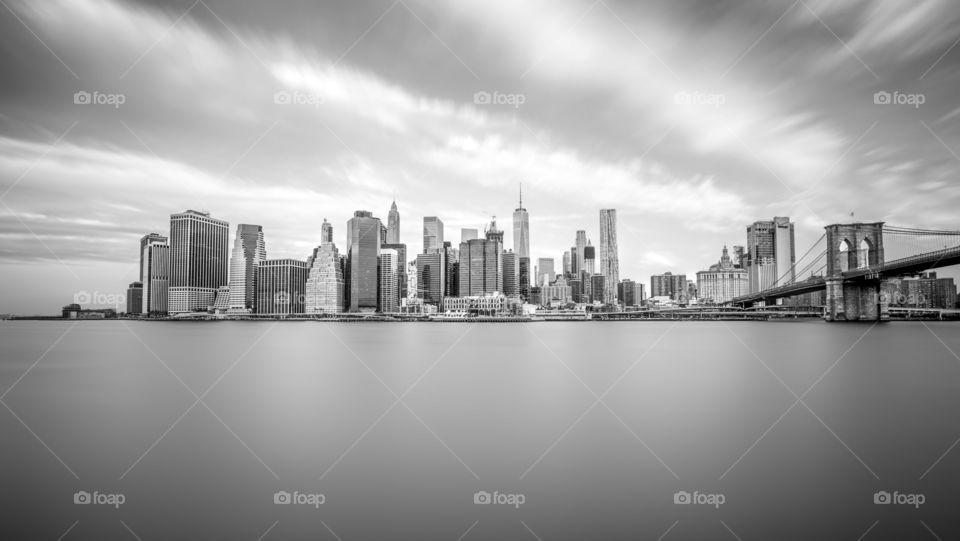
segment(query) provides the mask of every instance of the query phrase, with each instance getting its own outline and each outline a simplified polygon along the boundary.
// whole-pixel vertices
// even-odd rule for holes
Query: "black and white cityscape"
[[[242,0],[0,0],[0,421],[3,539],[446,539],[457,541],[488,539],[954,539],[960,535],[954,510],[960,465],[960,183],[960,7],[951,2],[780,0],[763,3],[653,0],[262,2]]]

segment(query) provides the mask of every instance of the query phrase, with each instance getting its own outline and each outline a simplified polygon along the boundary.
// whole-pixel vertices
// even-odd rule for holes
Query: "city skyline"
[[[637,280],[666,271],[692,276],[712,264],[721,246],[744,244],[744,225],[775,215],[795,219],[797,249],[811,245],[826,224],[860,219],[956,230],[959,99],[948,90],[956,87],[959,54],[950,37],[960,16],[946,1],[899,9],[864,3],[862,19],[826,2],[776,2],[750,7],[725,5],[708,14],[697,4],[604,2],[593,6],[539,2],[438,5],[420,1],[311,6],[298,18],[244,2],[165,3],[98,0],[38,4],[12,0],[0,34],[4,70],[24,76],[3,89],[0,110],[0,235],[4,236],[0,312],[49,313],[78,291],[118,294],[141,273],[128,248],[147,232],[166,230],[165,216],[173,209],[205,209],[232,224],[255,222],[270,233],[272,258],[305,258],[316,246],[321,217],[342,225],[353,209],[368,209],[385,222],[395,195],[401,214],[400,236],[414,253],[422,216],[439,215],[449,231],[481,227],[494,215],[507,218],[516,207],[516,186],[523,182],[530,222],[531,261],[550,256],[560,268],[574,231],[583,228],[598,246],[596,208],[618,208],[620,276]],[[924,97],[921,105],[884,102],[883,95]],[[211,65],[182,61],[207,50]],[[783,48],[807,53],[783,58]]]

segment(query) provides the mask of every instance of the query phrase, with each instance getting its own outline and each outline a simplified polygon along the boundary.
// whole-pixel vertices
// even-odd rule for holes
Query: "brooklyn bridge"
[[[875,321],[888,319],[890,311],[890,300],[884,292],[884,286],[888,280],[960,263],[960,231],[945,231],[892,226],[883,222],[857,223],[827,225],[823,235],[785,272],[764,290],[734,298],[729,304],[741,307],[776,304],[778,299],[826,290],[824,316],[829,321]]]

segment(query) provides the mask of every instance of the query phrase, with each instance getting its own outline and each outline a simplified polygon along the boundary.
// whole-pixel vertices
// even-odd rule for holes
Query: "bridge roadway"
[[[960,264],[960,246],[899,259],[876,266],[851,270],[840,273],[844,282],[874,278],[884,278],[896,276],[913,274],[936,268]],[[771,288],[764,291],[734,298],[730,304],[749,304],[761,301],[766,301],[823,290],[827,287],[825,277],[817,276],[797,283]]]

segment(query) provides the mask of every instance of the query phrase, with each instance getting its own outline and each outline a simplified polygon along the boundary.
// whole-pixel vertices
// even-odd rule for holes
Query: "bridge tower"
[[[868,223],[835,224],[826,226],[826,237],[827,263],[825,279],[826,283],[826,320],[831,321],[875,321],[888,319],[888,303],[885,295],[880,295],[883,282],[878,273],[844,281],[843,272],[866,268],[878,269],[884,263],[883,232],[884,222]]]

